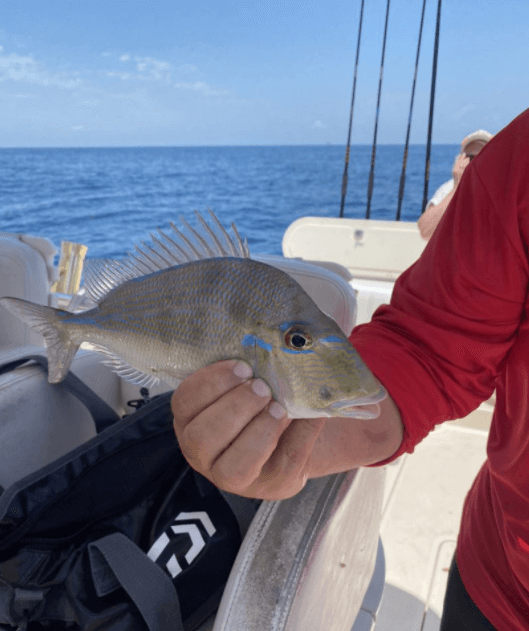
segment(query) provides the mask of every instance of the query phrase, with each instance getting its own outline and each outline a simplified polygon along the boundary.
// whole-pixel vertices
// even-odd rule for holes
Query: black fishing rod
[[[364,6],[364,0],[362,0],[359,23],[354,76],[351,101],[348,132],[346,148],[344,172],[342,179],[341,201],[339,217],[344,217],[344,209],[348,180],[348,171],[350,152],[351,136],[352,130],[353,114],[355,98],[357,77],[360,49],[363,18]]]
[[[410,106],[407,129],[405,144],[403,155],[402,172],[401,172],[396,219],[398,222],[401,218],[401,209],[403,201],[405,188],[406,173],[408,153],[410,135],[415,92],[419,61],[423,29],[426,1],[427,0],[423,0],[422,12],[421,17],[418,40],[414,74],[412,86]]]
[[[432,72],[431,90],[430,99],[430,107],[426,153],[424,187],[422,206],[421,211],[421,215],[425,211],[428,199],[428,190],[430,166],[431,143],[432,135],[433,119],[435,96],[436,83],[438,59],[439,39],[440,31],[441,9],[442,0],[438,0],[436,27]]]
[[[371,159],[371,164],[369,177],[367,198],[366,219],[369,219],[370,215],[371,202],[374,184],[374,176],[376,156],[376,148],[378,125],[383,77],[384,67],[385,52],[387,37],[387,33],[390,5],[390,0],[388,0],[387,5],[382,52],[377,100],[376,112],[373,143]]]

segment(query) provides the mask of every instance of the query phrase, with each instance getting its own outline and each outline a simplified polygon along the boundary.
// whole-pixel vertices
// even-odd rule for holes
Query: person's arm
[[[437,204],[431,203],[428,205],[425,211],[418,220],[418,227],[422,238],[426,240],[430,239],[446,210],[456,191],[464,171],[470,162],[469,158],[464,154],[459,154],[455,160],[452,169],[452,175],[454,183],[453,189]]]
[[[421,237],[426,240],[430,239],[438,224],[445,212],[449,204],[455,193],[455,188],[438,204],[434,204],[430,203],[427,207],[425,211],[418,220],[418,226]]]
[[[191,465],[220,488],[240,495],[272,500],[289,497],[300,491],[308,479],[378,462],[389,458],[398,448],[402,439],[402,426],[397,408],[389,397],[381,403],[381,414],[377,419],[365,420],[339,418],[313,419],[289,419],[281,406],[271,400],[269,389],[262,382],[248,377],[251,371],[247,365],[234,361],[224,361],[199,370],[182,383],[173,396],[174,427],[182,452]]]
[[[350,340],[373,373],[385,387],[400,410],[404,431],[402,444],[393,457],[412,450],[438,423],[466,416],[491,395],[521,327],[529,283],[527,248],[529,241],[529,192],[525,185],[529,176],[529,157],[526,149],[529,132],[526,114],[523,126],[501,132],[466,170],[444,216],[418,261],[402,274],[396,282],[390,305],[383,305],[374,314],[371,322],[355,328]]]

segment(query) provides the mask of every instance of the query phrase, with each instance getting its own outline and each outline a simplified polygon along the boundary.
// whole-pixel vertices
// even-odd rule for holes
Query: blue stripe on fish
[[[336,336],[329,336],[326,338],[322,338],[321,340],[322,342],[335,343],[333,342],[340,343],[344,343],[344,339],[340,338]]]
[[[281,324],[280,327],[279,327],[281,331],[285,331],[293,326],[308,326],[309,324],[308,322],[300,321],[291,321]]]
[[[295,350],[283,348],[281,348],[282,351],[289,354],[307,354],[314,353],[314,351],[310,349],[302,350]]]
[[[99,322],[94,318],[86,317],[77,317],[75,318],[75,322],[76,324],[87,325],[92,325],[101,328],[101,326]]]
[[[263,340],[252,334],[247,334],[241,341],[242,346],[254,346],[256,345],[271,353],[272,350],[272,345],[268,344]]]

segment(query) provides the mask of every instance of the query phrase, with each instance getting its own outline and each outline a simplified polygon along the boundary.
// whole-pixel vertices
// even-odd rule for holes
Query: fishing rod
[[[425,166],[424,187],[423,198],[421,210],[421,215],[425,211],[428,199],[428,190],[430,166],[431,143],[432,135],[433,119],[435,95],[437,70],[441,13],[441,8],[442,0],[438,0],[436,27],[432,72],[432,76],[430,100],[430,107],[426,156]]]
[[[363,20],[364,4],[364,0],[362,0],[359,23],[357,44],[355,66],[350,111],[346,150],[344,170],[342,180],[341,200],[339,217],[344,217],[344,208],[348,182],[348,170],[350,153],[351,137],[356,88],[361,38]]]
[[[374,176],[376,156],[376,148],[378,125],[383,77],[385,53],[390,5],[390,0],[388,0],[387,4],[382,52],[379,81],[377,101],[374,134],[369,178],[367,198],[366,219],[369,219],[370,215],[371,204],[374,182]]]
[[[396,218],[398,222],[401,218],[401,211],[404,195],[409,142],[415,93],[418,70],[423,29],[426,1],[428,0],[423,0],[422,12],[421,17],[418,40],[414,74],[412,86],[411,98],[405,145],[403,156],[402,170],[400,180]]]

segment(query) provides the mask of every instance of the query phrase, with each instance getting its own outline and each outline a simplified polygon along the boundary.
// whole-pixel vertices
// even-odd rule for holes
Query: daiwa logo
[[[174,521],[174,524],[168,529],[169,535],[164,532],[155,542],[147,554],[152,561],[156,562],[160,559],[162,565],[169,552],[170,558],[165,563],[166,568],[174,579],[183,569],[181,565],[183,559],[178,560],[175,553],[170,554],[175,548],[181,549],[181,541],[177,542],[178,537],[173,536],[170,531],[176,535],[180,535],[184,534],[188,536],[191,546],[184,557],[188,567],[192,563],[206,544],[202,533],[197,524],[201,524],[206,533],[210,537],[217,531],[207,513],[203,511],[198,512],[180,512]],[[177,523],[179,522],[190,522],[188,523]]]

